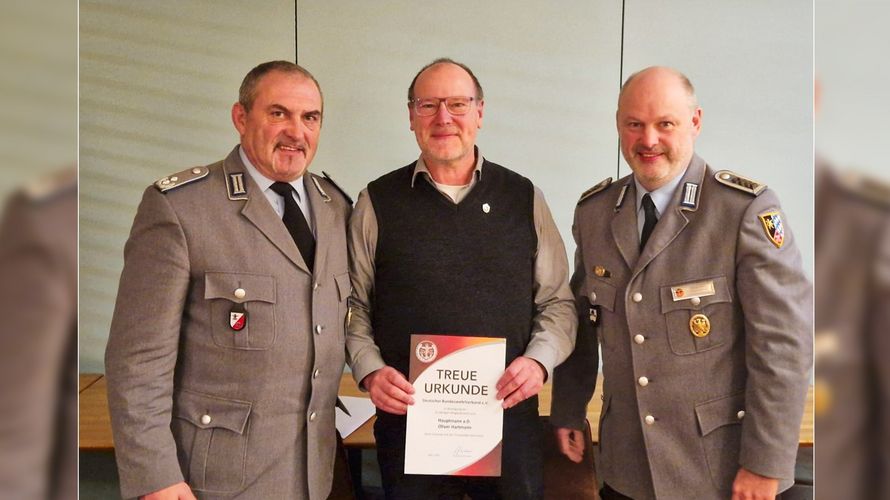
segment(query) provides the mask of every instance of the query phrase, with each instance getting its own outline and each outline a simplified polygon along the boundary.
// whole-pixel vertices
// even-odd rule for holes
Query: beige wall
[[[687,72],[697,85],[706,116],[698,151],[716,166],[735,170],[776,187],[801,242],[806,266],[812,267],[812,127],[810,119],[812,64],[812,4],[806,0],[727,3],[690,0],[626,2],[622,75],[622,4],[621,0],[541,2],[454,0],[444,4],[403,0],[298,0],[298,59],[320,80],[327,104],[319,152],[311,168],[328,172],[353,195],[379,175],[416,159],[417,147],[407,121],[406,88],[417,69],[438,56],[449,56],[471,65],[486,90],[486,114],[478,142],[486,157],[528,176],[543,190],[571,255],[574,250],[570,229],[573,209],[580,193],[607,176],[626,175],[628,168],[619,162],[614,116],[619,82],[629,73],[651,63],[672,64]],[[99,371],[122,262],[122,249],[143,187],[167,173],[220,159],[237,140],[227,115],[241,78],[253,65],[266,59],[294,57],[294,2],[81,2],[81,309],[82,371]]]

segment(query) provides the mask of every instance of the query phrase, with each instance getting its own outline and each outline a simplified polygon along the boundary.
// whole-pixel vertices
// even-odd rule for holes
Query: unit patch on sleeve
[[[780,215],[778,211],[771,211],[760,215],[759,217],[768,238],[777,248],[781,248],[784,242],[784,226]]]

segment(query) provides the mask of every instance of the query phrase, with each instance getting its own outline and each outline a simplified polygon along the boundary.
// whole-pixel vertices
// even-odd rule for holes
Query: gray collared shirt
[[[656,214],[659,220],[667,208],[686,171],[685,167],[678,175],[663,186],[651,192],[646,191],[634,176],[635,189],[636,193],[636,201],[638,236],[641,236],[645,220],[645,216],[642,206],[642,198],[648,192],[656,208]]]
[[[239,155],[247,171],[260,188],[266,198],[279,217],[283,217],[284,211],[284,198],[272,190],[271,186],[275,181],[268,178],[258,171],[255,166],[251,163],[244,151],[243,147],[239,147]],[[305,188],[302,175],[289,183],[294,189],[293,196],[304,215],[311,230],[315,235],[315,228],[313,222],[311,206]]]
[[[541,191],[534,187],[533,220],[538,241],[534,270],[534,299],[536,310],[533,320],[531,339],[523,355],[538,361],[545,369],[548,380],[552,375],[553,368],[564,360],[573,350],[577,326],[577,319],[572,292],[569,287],[568,263],[564,244]],[[376,248],[378,233],[377,219],[366,188],[360,193],[350,221],[348,241],[350,258],[350,274],[354,291],[350,299],[351,315],[347,330],[347,360],[359,384],[367,375],[386,366],[373,337],[372,324]],[[470,185],[459,194],[457,202],[437,188],[442,195],[454,203],[459,203],[482,177],[483,159],[477,148],[477,161]],[[413,188],[419,175],[436,187],[424,160],[418,159],[411,183]]]

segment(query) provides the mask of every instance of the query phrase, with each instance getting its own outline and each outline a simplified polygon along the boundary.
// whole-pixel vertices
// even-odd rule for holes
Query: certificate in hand
[[[408,406],[405,454],[405,474],[419,474],[471,476],[500,476],[503,417],[501,402],[496,399],[496,383],[505,370],[506,341],[502,338],[415,334],[411,336],[411,354],[409,380],[415,388],[414,405]]]

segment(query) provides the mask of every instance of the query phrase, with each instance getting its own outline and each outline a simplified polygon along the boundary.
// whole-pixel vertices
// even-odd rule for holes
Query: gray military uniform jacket
[[[330,181],[307,172],[303,177],[312,209],[317,242],[314,270],[308,269],[286,227],[245,169],[236,147],[225,160],[169,177],[146,189],[125,249],[125,260],[106,355],[109,403],[123,496],[143,495],[186,479],[199,498],[326,498],[331,486],[335,447],[335,400],[345,356],[344,323],[350,289],[344,231],[352,206]],[[245,311],[247,324],[238,332],[231,325],[231,312]],[[159,188],[188,182],[164,193]]]
[[[604,398],[600,426],[600,463],[596,474],[613,488],[636,499],[730,498],[732,481],[740,466],[759,474],[780,479],[780,492],[792,483],[797,444],[812,359],[812,286],[805,277],[791,230],[784,224],[784,234],[767,228],[762,216],[777,224],[772,212],[784,221],[776,196],[769,190],[744,180],[724,186],[701,158],[694,156],[669,206],[656,225],[644,251],[640,253],[633,177],[626,177],[578,203],[573,230],[578,248],[573,283],[580,319],[576,351],[555,373],[552,420],[558,426],[580,428],[597,376],[597,340],[603,351]]]

